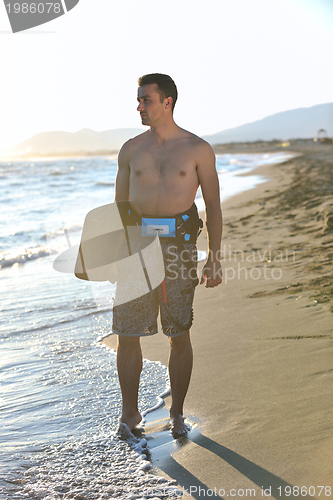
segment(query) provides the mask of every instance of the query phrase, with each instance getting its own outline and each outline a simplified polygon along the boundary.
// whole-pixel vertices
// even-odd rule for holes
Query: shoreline
[[[332,424],[326,417],[330,414],[332,395],[332,294],[329,283],[332,269],[331,207],[329,185],[332,173],[332,146],[292,148],[299,156],[280,164],[260,166],[249,174],[265,175],[269,180],[223,202],[224,228],[223,241],[231,253],[224,265],[225,284],[211,290],[198,286],[194,306],[194,323],[191,332],[194,354],[194,369],[185,405],[185,416],[199,424],[196,433],[188,436],[187,444],[152,463],[159,473],[177,481],[178,485],[186,489],[192,486],[192,498],[200,497],[194,487],[212,490],[222,488],[227,492],[234,488],[253,488],[258,496],[262,496],[261,488],[270,489],[272,498],[285,498],[280,492],[291,485],[308,487],[318,484],[331,486]],[[142,339],[143,357],[167,364],[168,341],[160,331],[150,339]],[[277,252],[295,251],[295,260],[270,261],[265,251],[270,247]],[[265,270],[277,273],[276,268],[283,272],[278,280],[258,273]],[[203,231],[198,241],[198,250],[206,250],[206,236]],[[116,336],[111,336],[103,342],[110,347],[115,348]],[[257,257],[258,251],[267,256],[266,261]],[[236,276],[240,264],[241,274]]]

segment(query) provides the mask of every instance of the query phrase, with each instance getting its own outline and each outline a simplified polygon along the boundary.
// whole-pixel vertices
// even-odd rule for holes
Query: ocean
[[[142,498],[150,487],[161,498],[174,498],[177,492],[176,485],[149,471],[150,464],[144,439],[120,440],[116,433],[121,406],[120,392],[116,371],[115,352],[100,343],[100,339],[110,334],[112,322],[112,301],[115,287],[109,283],[92,283],[79,280],[72,274],[57,273],[52,266],[55,257],[72,245],[79,243],[84,218],[88,210],[114,201],[114,188],[117,164],[114,156],[0,161],[0,268],[1,302],[0,331],[1,352],[0,369],[1,425],[0,445],[0,499],[63,499]],[[278,153],[249,155],[244,154],[218,155],[216,166],[221,185],[222,200],[266,180],[257,175],[237,176],[249,172],[260,165],[285,161],[291,154]],[[162,363],[145,360],[140,385],[139,411],[146,412],[159,405],[159,395],[167,393],[169,384],[167,369]],[[199,190],[196,200],[199,210],[203,210],[204,204]]]

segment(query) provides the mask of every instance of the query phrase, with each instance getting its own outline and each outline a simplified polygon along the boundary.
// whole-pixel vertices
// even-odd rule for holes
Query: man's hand
[[[204,266],[202,271],[200,285],[205,283],[205,287],[213,287],[217,286],[222,283],[222,270],[221,265],[219,260],[215,259],[208,258]]]

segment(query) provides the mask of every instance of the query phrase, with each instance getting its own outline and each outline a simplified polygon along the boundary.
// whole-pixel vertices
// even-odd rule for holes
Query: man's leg
[[[128,337],[118,336],[117,351],[117,364],[118,374],[122,395],[122,410],[121,421],[126,424],[131,431],[142,419],[142,418],[138,410],[138,395],[140,376],[142,368],[142,355],[140,341],[140,337]]]
[[[188,330],[178,337],[169,337],[170,345],[169,371],[171,390],[171,400],[170,417],[172,424],[171,432],[175,434],[185,434],[188,429],[184,422],[183,413],[183,405],[189,385],[192,370],[193,360],[192,346],[190,340],[190,335]]]

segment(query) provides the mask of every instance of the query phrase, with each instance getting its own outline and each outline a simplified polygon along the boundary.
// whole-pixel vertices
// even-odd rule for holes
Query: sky
[[[58,130],[73,132],[85,127],[98,131],[127,127],[142,128],[136,108],[137,78],[143,74],[157,72],[169,74],[176,82],[179,94],[174,116],[178,125],[199,135],[210,134],[256,120],[281,111],[314,105],[333,101],[333,0],[169,0],[165,2],[150,0],[80,0],[76,7],[63,16],[41,26],[19,33],[12,34],[4,3],[0,3],[0,149],[13,146],[39,132]]]

